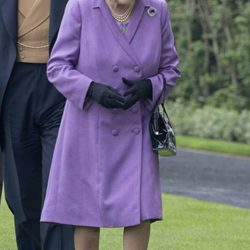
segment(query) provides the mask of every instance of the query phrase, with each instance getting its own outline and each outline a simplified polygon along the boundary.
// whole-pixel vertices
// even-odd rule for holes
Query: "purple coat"
[[[162,220],[162,207],[158,156],[152,150],[148,126],[150,117],[155,104],[166,99],[162,75],[164,75],[168,84],[174,86],[176,81],[180,76],[177,66],[178,62],[170,21],[168,9],[164,0],[137,0],[135,8],[125,33],[121,32],[116,22],[112,17],[104,0],[70,0],[66,8],[57,41],[48,64],[48,78],[54,85],[67,99],[64,113],[53,158],[45,202],[42,214],[41,221],[85,226],[108,227],[121,227],[135,225],[146,219],[157,220]],[[122,93],[128,88],[122,82],[122,77],[129,79],[139,79],[150,78],[153,86],[153,98],[136,104],[128,110],[107,109],[86,97],[87,90],[92,81],[108,84]],[[151,17],[148,12],[149,7],[154,7],[157,12]]]

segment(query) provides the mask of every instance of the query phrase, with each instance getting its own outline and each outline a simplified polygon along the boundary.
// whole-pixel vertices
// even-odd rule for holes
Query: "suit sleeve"
[[[152,85],[153,94],[152,96],[152,100],[147,100],[146,103],[147,108],[151,111],[159,104],[164,102],[167,98],[168,94],[167,91],[174,87],[178,78],[180,78],[180,72],[177,67],[179,62],[178,57],[174,43],[174,37],[171,26],[169,8],[164,0],[161,6],[161,13],[162,35],[161,33],[162,41],[162,49],[161,53],[160,64],[158,74],[150,78]],[[165,78],[166,82],[164,85],[164,79]]]
[[[52,51],[51,56],[48,62],[47,73],[49,81],[55,86],[58,91],[62,93],[65,97],[75,105],[81,109],[84,108],[87,91],[92,79],[78,71],[76,67],[79,59],[81,36],[82,22],[80,10],[78,0],[69,0],[67,5],[65,11],[60,28],[57,39]]]

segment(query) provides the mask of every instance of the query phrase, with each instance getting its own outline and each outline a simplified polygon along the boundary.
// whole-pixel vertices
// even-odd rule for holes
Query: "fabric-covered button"
[[[135,134],[139,134],[140,133],[140,129],[139,128],[135,128],[134,131]]]
[[[120,113],[120,110],[119,109],[113,109],[110,111],[114,114],[116,114]]]
[[[117,136],[119,133],[117,129],[113,129],[115,130],[111,130],[113,131],[111,132],[113,136]]]
[[[134,113],[137,113],[138,112],[138,108],[134,106],[132,107],[131,108],[130,110]]]
[[[135,128],[131,130],[133,131],[132,132],[137,135],[140,133],[140,129],[139,128]]]
[[[118,72],[119,71],[119,67],[116,65],[114,65],[113,68],[113,72]]]
[[[137,66],[135,66],[134,69],[135,72],[139,72],[140,70],[141,69]]]

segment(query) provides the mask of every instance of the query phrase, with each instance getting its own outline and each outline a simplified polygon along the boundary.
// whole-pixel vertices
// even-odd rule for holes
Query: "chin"
[[[126,4],[130,4],[134,2],[134,0],[115,0],[116,3],[119,4],[125,5]],[[136,1],[137,0],[135,0],[135,1]]]

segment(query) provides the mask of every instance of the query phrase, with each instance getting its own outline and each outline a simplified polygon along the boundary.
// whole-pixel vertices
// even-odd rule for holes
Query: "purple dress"
[[[107,227],[122,227],[136,225],[145,220],[162,220],[162,206],[158,156],[152,150],[148,126],[150,117],[156,104],[166,99],[163,77],[164,74],[168,84],[174,86],[180,74],[177,68],[178,60],[171,28],[168,9],[164,0],[137,0],[133,14],[130,19],[126,32],[122,32],[116,22],[112,17],[104,0],[69,0],[55,46],[48,64],[48,77],[51,82],[67,99],[65,108],[54,152],[45,201],[40,221],[84,226]],[[122,82],[122,77],[133,80],[149,78],[152,82],[153,94],[152,99],[138,102],[128,110],[114,109],[107,109],[86,97],[89,85],[93,81],[109,84],[122,94],[127,90],[127,86]],[[149,9],[153,7],[157,10],[153,16]]]

